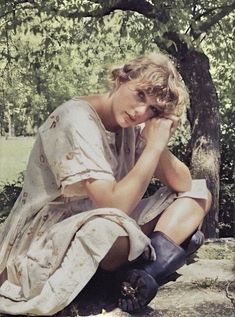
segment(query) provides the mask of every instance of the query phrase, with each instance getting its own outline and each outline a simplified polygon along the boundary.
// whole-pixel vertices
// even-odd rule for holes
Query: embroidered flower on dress
[[[66,156],[67,161],[68,160],[72,160],[73,159],[75,155],[74,152],[69,152]]]

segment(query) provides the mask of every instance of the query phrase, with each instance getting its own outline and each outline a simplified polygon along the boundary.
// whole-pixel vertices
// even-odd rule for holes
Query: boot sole
[[[120,297],[118,301],[118,307],[124,311],[133,313],[139,310],[148,305],[148,304],[156,295],[159,287],[157,283],[154,278],[143,270],[134,269],[127,272],[126,273],[121,284]]]

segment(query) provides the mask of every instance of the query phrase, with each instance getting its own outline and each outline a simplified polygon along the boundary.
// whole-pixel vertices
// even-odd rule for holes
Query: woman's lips
[[[132,122],[132,123],[136,121],[135,117],[134,117],[128,113],[126,112],[125,112],[130,122]]]

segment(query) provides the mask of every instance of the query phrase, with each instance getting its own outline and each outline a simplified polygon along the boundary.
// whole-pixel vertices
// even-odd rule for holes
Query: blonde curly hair
[[[188,91],[182,79],[172,61],[167,55],[160,53],[153,53],[146,56],[139,57],[130,61],[122,66],[112,69],[112,78],[113,88],[117,87],[120,82],[124,82],[132,80],[136,80],[137,88],[144,90],[148,95],[156,97],[156,104],[164,111],[169,112],[173,112],[178,115],[181,115],[189,104],[189,96]]]

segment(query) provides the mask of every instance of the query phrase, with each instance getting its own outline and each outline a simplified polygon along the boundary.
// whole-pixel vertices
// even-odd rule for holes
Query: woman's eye
[[[158,116],[163,112],[157,108],[153,106],[150,106],[151,111],[153,112],[154,116]]]
[[[137,93],[138,97],[141,101],[144,101],[145,99],[145,93],[143,91],[139,90]]]

